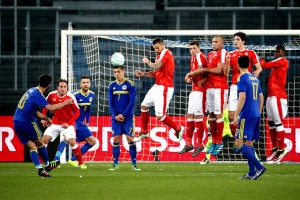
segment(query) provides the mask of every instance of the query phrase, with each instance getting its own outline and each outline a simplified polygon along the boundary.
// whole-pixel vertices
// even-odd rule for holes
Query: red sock
[[[143,111],[141,111],[141,120],[142,124],[141,131],[143,133],[147,133],[148,131],[148,124],[150,116],[149,110],[145,112]]]
[[[215,120],[214,120],[209,122],[211,123],[208,125],[210,125],[210,129],[212,137],[212,143],[215,144],[216,144],[216,136],[217,132],[216,125],[217,127],[216,122]]]
[[[172,128],[177,132],[179,132],[181,129],[181,127],[172,120],[172,118],[166,115],[164,119],[162,121],[164,124]]]
[[[276,132],[276,128],[274,128],[270,129],[272,128],[269,129],[271,144],[272,144],[272,148],[278,147],[277,143],[276,134],[277,136]]]
[[[186,136],[186,145],[189,146],[192,144],[192,139],[195,127],[195,122],[193,121],[187,121]],[[194,120],[192,119],[187,119],[190,120]]]
[[[283,129],[282,131],[276,132],[276,136],[278,145],[278,150],[283,150],[285,146],[284,143],[284,138],[285,132]]]
[[[83,163],[83,161],[80,149],[78,145],[77,144],[77,148],[73,149],[72,150],[72,151],[74,154],[79,163],[79,165],[82,165]]]
[[[216,124],[217,128],[216,140],[216,144],[221,144],[223,143],[222,140],[224,125],[223,119],[221,122],[217,122]]]
[[[204,128],[203,119],[196,119],[195,126],[197,129],[198,142],[197,146],[200,147],[204,146],[203,145],[202,141],[204,133]],[[197,121],[198,120],[200,121]]]
[[[230,127],[231,133],[233,137],[234,139],[235,137],[236,127],[231,121],[230,123]]]

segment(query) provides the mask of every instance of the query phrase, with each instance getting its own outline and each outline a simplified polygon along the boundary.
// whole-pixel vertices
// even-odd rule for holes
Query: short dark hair
[[[276,46],[277,51],[278,50],[281,50],[284,54],[285,55],[286,54],[286,50],[284,45],[280,44]]]
[[[80,80],[85,79],[90,79],[89,76],[85,75],[84,75],[82,76],[81,76]]]
[[[163,44],[164,44],[164,43],[163,39],[158,37],[159,38],[155,38],[152,43],[154,45],[158,43]]]
[[[42,74],[41,76],[40,74],[39,81],[39,86],[44,87],[42,88],[46,88],[50,83],[51,85],[52,79],[51,75],[46,74]]]
[[[113,69],[117,69],[120,68],[121,70],[125,70],[125,66],[123,65],[117,65],[113,67]]]
[[[215,38],[220,38],[222,40],[220,41],[224,43],[224,39],[223,36],[219,35],[215,35],[215,37],[214,35],[212,39]]]
[[[199,42],[194,40],[190,42],[189,45],[197,45],[195,46],[199,47]]]
[[[60,82],[65,82],[68,86],[68,81],[65,79],[59,79],[56,84],[58,87]]]
[[[246,42],[247,36],[244,32],[238,31],[240,32],[235,33],[234,36],[237,36],[241,38],[241,40]]]
[[[248,56],[240,56],[238,59],[238,61],[239,67],[244,68],[248,68],[249,66],[249,60],[250,60]]]

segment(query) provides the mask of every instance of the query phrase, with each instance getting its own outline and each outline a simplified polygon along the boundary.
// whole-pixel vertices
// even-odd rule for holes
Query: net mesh
[[[68,50],[68,74],[68,78],[71,83],[71,90],[79,89],[78,81],[82,75],[89,75],[91,79],[92,85],[91,89],[95,92],[97,98],[93,108],[90,127],[98,140],[97,145],[83,156],[85,161],[112,161],[112,145],[111,120],[107,96],[107,92],[110,82],[114,81],[113,71],[110,61],[110,56],[116,52],[121,52],[125,57],[126,77],[134,81],[136,87],[137,93],[135,105],[136,136],[140,130],[140,106],[143,99],[147,92],[154,83],[154,79],[142,77],[135,77],[134,70],[149,71],[149,67],[142,62],[142,57],[148,57],[153,63],[156,55],[151,46],[154,36],[141,37],[133,36],[95,36],[84,35],[80,36],[69,36],[68,45],[71,46]],[[300,96],[297,92],[300,86],[300,74],[298,66],[300,59],[300,38],[292,36],[249,36],[247,42],[246,48],[254,50],[259,57],[263,57],[267,60],[273,60],[273,52],[277,44],[285,44],[287,51],[287,58],[290,63],[287,80],[287,88],[289,99],[288,104],[289,108],[288,117],[284,124],[287,133],[292,133],[295,129],[299,115],[299,106]],[[163,37],[166,47],[172,51],[174,56],[176,65],[174,94],[169,106],[168,113],[178,124],[185,126],[188,100],[188,96],[191,91],[191,85],[185,83],[184,78],[189,69],[190,56],[188,45],[191,40],[199,41],[201,49],[205,55],[212,50],[211,45],[212,36],[170,36],[168,37]],[[177,153],[186,145],[184,140],[179,143],[175,142],[174,130],[171,130],[156,119],[153,107],[149,110],[151,115],[150,122],[150,137],[137,143],[137,147],[138,155],[137,160],[142,161],[152,161],[156,160],[182,162],[191,161],[198,161],[204,158],[205,154],[203,151],[198,157],[191,157],[191,153],[181,154]],[[219,161],[240,161],[242,158],[241,154],[232,154],[233,140],[228,127],[224,129],[223,137],[224,147],[222,151],[215,159]],[[268,130],[266,120],[266,110],[264,106],[261,123],[261,138],[255,145],[258,155],[264,160],[270,149],[270,141],[268,137]],[[121,148],[120,161],[130,161],[127,142],[124,135],[120,143]],[[270,70],[264,70],[259,77],[265,98],[267,95],[267,87],[266,80],[270,73]],[[224,48],[229,51],[234,50],[233,39],[232,35],[224,35]],[[286,142],[288,147],[291,135],[287,134]],[[205,145],[207,138],[207,133],[203,139]],[[229,74],[229,83],[231,80],[231,74]]]

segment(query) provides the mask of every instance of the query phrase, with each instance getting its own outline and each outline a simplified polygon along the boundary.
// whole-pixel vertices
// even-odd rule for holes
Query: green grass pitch
[[[120,171],[108,171],[112,164],[110,163],[88,163],[88,169],[84,170],[72,167],[67,164],[62,164],[61,167],[53,170],[50,178],[43,178],[39,177],[32,163],[0,163],[0,199],[20,199],[24,200],[29,199],[36,200],[40,199],[45,200],[69,199],[73,200],[78,199],[141,199],[158,200],[163,199],[172,200],[199,199],[203,200],[226,199],[234,200],[241,199],[263,200],[268,199],[273,200],[300,199],[300,164],[293,164],[265,165],[268,170],[259,180],[239,180],[238,178],[247,172],[247,164],[236,164],[232,163],[218,164],[199,165],[199,163],[161,163],[140,163],[138,164],[142,171],[132,171],[130,163],[119,163]]]

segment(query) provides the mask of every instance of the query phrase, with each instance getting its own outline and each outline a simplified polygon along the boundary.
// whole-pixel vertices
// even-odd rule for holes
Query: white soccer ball
[[[112,65],[117,66],[123,65],[125,61],[125,57],[121,53],[117,52],[118,53],[114,53],[111,57],[111,61]]]

